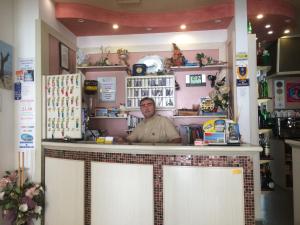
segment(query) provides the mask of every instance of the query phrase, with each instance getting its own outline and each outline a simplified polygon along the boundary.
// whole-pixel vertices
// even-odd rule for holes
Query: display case
[[[156,103],[156,109],[171,109],[175,108],[175,75],[157,75],[155,76],[130,76],[126,77],[126,83],[125,81],[126,89],[125,87],[126,95],[125,93],[126,99],[126,108],[129,110],[139,109],[139,102],[142,98],[146,97],[150,97],[154,99]]]

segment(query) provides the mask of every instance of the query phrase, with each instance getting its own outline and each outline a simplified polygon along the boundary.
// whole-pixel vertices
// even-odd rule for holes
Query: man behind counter
[[[154,143],[181,143],[181,138],[178,132],[175,127],[169,119],[160,115],[156,114],[155,102],[152,98],[146,97],[140,100],[140,109],[144,117],[144,120],[138,124],[131,134],[126,137],[127,141],[131,142]]]

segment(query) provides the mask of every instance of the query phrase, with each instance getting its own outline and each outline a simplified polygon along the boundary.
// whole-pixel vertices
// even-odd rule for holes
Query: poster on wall
[[[98,79],[99,91],[100,95],[99,96],[101,102],[115,102],[116,100],[116,77],[99,77]]]
[[[286,87],[286,92],[287,102],[293,103],[298,102],[299,104],[300,100],[300,82],[287,82]]]
[[[235,68],[237,86],[249,86],[248,69],[248,54],[245,52],[238,52],[236,55],[236,70]]]
[[[13,58],[13,51],[12,46],[0,40],[0,88],[8,89],[11,90],[13,85],[12,75],[13,71],[12,72],[13,64],[12,60]]]
[[[35,88],[34,59],[32,58],[18,58],[18,70],[16,71],[15,82],[15,95],[17,115],[17,130],[18,146],[18,150],[20,151],[35,150],[35,129],[36,127],[35,122],[36,113],[35,106],[36,102],[35,97]]]

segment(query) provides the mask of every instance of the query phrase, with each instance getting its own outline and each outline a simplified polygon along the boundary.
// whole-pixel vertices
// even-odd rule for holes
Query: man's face
[[[140,109],[145,119],[151,118],[155,113],[155,106],[151,100],[145,100],[141,103],[140,108]]]

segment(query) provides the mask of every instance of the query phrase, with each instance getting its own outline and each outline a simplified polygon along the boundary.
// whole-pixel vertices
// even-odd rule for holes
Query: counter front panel
[[[162,155],[156,154],[137,154],[121,153],[93,152],[81,151],[77,149],[73,151],[67,150],[49,149],[52,147],[44,147],[44,153],[45,157],[63,159],[84,161],[84,222],[85,225],[94,225],[91,218],[93,209],[91,209],[92,205],[92,176],[92,165],[94,162],[113,163],[125,164],[148,165],[153,167],[153,203],[149,202],[153,204],[154,220],[154,225],[162,225],[166,224],[164,213],[167,209],[164,209],[164,167],[172,166],[179,167],[211,168],[218,167],[216,168],[228,167],[224,169],[232,168],[232,173],[241,173],[242,175],[243,198],[239,198],[244,206],[242,211],[242,215],[238,215],[245,225],[251,225],[255,224],[254,200],[253,161],[251,155],[238,155],[240,154],[232,155],[208,155],[197,155],[183,154],[179,155],[175,154],[166,154]],[[229,214],[223,224],[230,224],[233,220]],[[189,220],[190,221],[185,224],[192,225],[196,223]],[[225,204],[217,207],[225,208],[229,206]],[[211,225],[216,225],[218,224],[212,221]],[[211,217],[215,217],[219,215],[208,215]],[[216,184],[223,181],[216,180]],[[130,207],[130,202],[128,202],[128,207]],[[167,211],[169,216],[170,212],[171,211]],[[54,173],[56,168],[53,168]],[[130,177],[128,181],[130,183]]]

